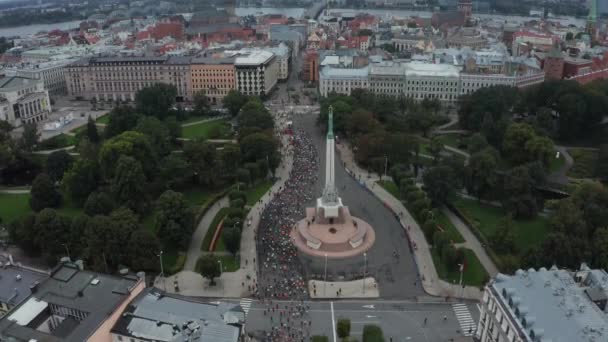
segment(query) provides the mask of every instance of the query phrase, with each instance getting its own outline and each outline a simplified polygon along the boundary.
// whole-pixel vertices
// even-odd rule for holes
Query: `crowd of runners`
[[[299,300],[308,298],[307,286],[303,274],[303,268],[297,256],[297,250],[291,241],[289,234],[294,224],[305,215],[304,210],[306,203],[313,199],[313,189],[317,179],[318,159],[317,152],[310,138],[302,131],[294,131],[291,148],[293,159],[293,166],[288,179],[271,202],[267,204],[263,211],[257,232],[258,270],[258,294],[260,298],[290,299]]]

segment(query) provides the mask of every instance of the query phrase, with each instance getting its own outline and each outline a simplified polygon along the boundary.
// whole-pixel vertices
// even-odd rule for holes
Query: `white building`
[[[369,89],[369,67],[359,68],[360,69],[344,68],[337,68],[330,66],[324,66],[319,73],[319,80],[320,92],[322,96],[328,96],[328,94],[333,92],[341,94],[350,95],[353,89]]]
[[[266,95],[270,93],[277,83],[279,76],[279,63],[274,53],[262,50],[244,50],[238,52],[239,56],[235,59],[236,85],[238,90],[245,95]]]
[[[44,83],[44,87],[48,90],[51,97],[61,95],[67,95],[67,88],[65,74],[65,67],[69,64],[75,61],[75,59],[65,59],[63,60],[30,64],[22,64],[6,69],[6,75],[11,76],[16,76],[33,79],[42,79]]]
[[[606,307],[608,296],[608,273],[603,270],[592,270],[583,264],[580,271],[574,272],[559,270],[555,267],[549,270],[542,268],[538,270],[531,269],[527,271],[519,270],[512,276],[499,274],[485,286],[481,307],[480,319],[476,332],[476,336],[480,342],[542,342],[546,341],[589,342],[608,341],[608,317]]]
[[[8,121],[11,125],[17,127],[27,123],[39,122],[45,120],[51,111],[50,101],[48,91],[44,89],[44,84],[42,80],[29,79],[20,77],[5,77],[0,79],[0,120]]]
[[[459,93],[459,83],[460,69],[452,65],[444,64],[412,63],[404,63],[406,79],[405,95],[417,100],[421,100],[425,98],[436,99],[443,101],[453,101],[457,100]]]

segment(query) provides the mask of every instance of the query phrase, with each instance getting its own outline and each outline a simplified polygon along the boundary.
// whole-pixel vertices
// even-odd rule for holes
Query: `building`
[[[237,304],[222,303],[212,304],[201,302],[188,298],[167,294],[153,288],[148,288],[141,292],[128,306],[111,330],[112,341],[128,341],[132,342],[149,341],[168,342],[179,341],[202,342],[210,341],[217,342],[238,342],[241,335],[245,317],[243,309]]]
[[[369,79],[369,87],[370,91],[376,94],[384,94],[394,96],[403,96],[405,92],[405,68],[403,68],[401,64],[392,62],[387,62],[385,63],[375,63],[370,66]]]
[[[48,278],[31,287],[31,295],[0,320],[0,340],[19,342],[37,341],[52,342],[112,341],[111,331],[127,306],[144,288],[144,280],[135,276],[130,275],[118,277],[84,270],[80,267],[71,263],[63,263],[54,269]]]
[[[486,285],[483,296],[479,323],[476,332],[476,336],[480,342],[526,342],[549,341],[574,341],[581,342],[606,341],[608,332],[608,318],[606,304],[608,300],[608,274],[605,270],[589,269],[584,263],[579,271],[560,270],[554,267],[548,270],[544,268],[524,270],[518,270],[512,277],[500,273]]]
[[[458,3],[457,7],[459,12],[463,13],[465,20],[471,19],[470,18],[472,14],[473,4],[473,0],[459,0]]]
[[[2,262],[0,268],[0,318],[8,312],[26,299],[31,295],[31,288],[48,277],[48,274],[37,270],[13,265],[8,259],[6,262]]]
[[[353,89],[369,89],[369,67],[357,68],[338,68],[330,66],[324,66],[319,73],[319,86],[320,94],[325,97],[329,94],[333,92],[341,94],[350,95]]]
[[[558,48],[553,48],[545,58],[543,62],[543,69],[545,73],[548,80],[559,80],[563,78],[564,72],[564,59],[561,50]]]
[[[8,121],[12,125],[16,127],[28,123],[33,123],[42,121],[46,119],[51,111],[49,92],[45,90],[43,80],[30,79],[16,76],[0,78],[0,120]]]
[[[235,61],[236,79],[236,87],[243,95],[255,95],[264,96],[270,93],[277,83],[279,75],[279,64],[276,57],[272,52],[254,49],[255,50],[242,50],[237,52]]]
[[[307,49],[305,52],[304,60],[302,64],[302,72],[301,76],[302,80],[310,82],[318,82],[319,78],[319,55],[317,49]]]
[[[168,57],[90,57],[84,58],[66,67],[66,79],[69,95],[77,98],[88,99],[95,99],[99,101],[134,101],[136,92],[145,87],[158,83],[164,83],[174,85],[177,90],[177,101],[188,100],[192,97],[189,92],[192,88],[191,83],[190,58],[175,56]]]
[[[200,91],[205,93],[211,104],[219,104],[230,90],[236,89],[235,76],[235,71],[234,58],[193,58],[191,61],[190,75],[192,89],[188,92],[193,95]]]
[[[460,69],[454,66],[446,64],[409,63],[408,63],[405,66],[406,83],[405,90],[405,95],[416,100],[421,100],[426,98],[435,99],[442,101],[456,101],[459,95],[459,83]]]
[[[65,78],[65,67],[76,60],[72,59],[65,59],[63,60],[30,64],[20,64],[6,69],[6,74],[10,76],[16,76],[33,79],[42,79],[44,83],[44,87],[49,93],[51,97],[67,95],[67,88]]]
[[[286,81],[289,76],[291,60],[290,48],[285,43],[281,42],[278,46],[270,48],[266,48],[265,50],[269,51],[275,54],[277,61],[279,65],[279,72],[278,79],[282,81]]]

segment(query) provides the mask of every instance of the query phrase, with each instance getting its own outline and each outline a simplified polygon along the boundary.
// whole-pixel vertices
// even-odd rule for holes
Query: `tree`
[[[262,130],[270,129],[274,127],[274,121],[271,115],[260,100],[259,98],[251,98],[240,110],[240,112],[237,118],[239,125],[239,129],[246,128],[258,128]]]
[[[164,157],[160,162],[160,179],[162,179],[167,188],[175,190],[183,188],[191,181],[193,174],[192,168],[190,164],[181,154],[172,153]]]
[[[180,123],[177,120],[175,116],[169,116],[171,117],[167,117],[164,121],[164,124],[166,127],[168,131],[170,139],[174,142],[177,138],[181,137],[182,132],[182,128]]]
[[[146,117],[148,116],[139,118],[136,126],[134,130],[143,134],[147,136],[151,144],[154,148],[157,155],[165,155],[169,153],[171,148],[170,143],[170,137],[168,128],[165,124],[155,117]]]
[[[104,129],[104,134],[106,138],[110,138],[118,135],[126,131],[132,130],[135,127],[140,116],[132,107],[128,106],[118,106],[113,108],[108,115],[109,122]]]
[[[210,285],[215,285],[214,278],[215,278],[221,275],[221,270],[219,264],[219,259],[211,254],[207,254],[200,257],[197,263],[197,269],[200,274],[205,278],[210,279]]]
[[[486,139],[483,135],[479,133],[476,133],[467,139],[467,149],[470,154],[473,154],[478,152],[488,147],[489,145]]]
[[[64,174],[70,167],[73,162],[73,158],[67,151],[63,150],[59,150],[52,153],[48,156],[46,163],[46,172],[54,183],[62,180]]]
[[[242,106],[244,106],[248,99],[248,98],[236,90],[230,90],[227,95],[223,99],[223,106],[228,110],[232,117],[235,117],[239,112]]]
[[[35,242],[36,236],[36,232],[34,229],[34,225],[36,218],[36,214],[30,213],[19,219],[17,219],[9,223],[8,229],[10,240],[15,243],[24,251],[29,255],[36,255],[39,251],[39,246]]]
[[[530,172],[530,167],[526,165],[514,168],[505,175],[502,188],[503,188],[503,207],[512,215],[517,218],[533,218],[537,213],[539,208],[538,201],[535,195],[534,189],[536,181],[532,176]]]
[[[514,230],[513,218],[509,215],[501,219],[496,230],[490,239],[493,249],[498,253],[505,254],[510,253],[514,253],[516,250],[516,246],[515,242],[516,236]]]
[[[140,163],[148,180],[153,179],[157,171],[158,165],[157,156],[148,139],[144,134],[137,132],[127,131],[104,142],[99,153],[99,162],[102,174],[107,181],[114,177],[114,173],[118,160],[122,155],[132,157]]]
[[[435,166],[426,170],[423,175],[423,180],[426,192],[429,197],[436,206],[445,203],[447,199],[454,191],[453,182],[454,182],[452,173],[450,168],[446,166]]]
[[[29,202],[32,209],[37,212],[45,208],[57,208],[61,203],[61,194],[56,190],[52,181],[48,175],[41,173],[33,181],[30,193],[31,196]]]
[[[78,205],[82,205],[89,195],[96,190],[100,179],[99,167],[96,161],[81,158],[77,160],[65,174],[63,178],[63,186],[72,201]]]
[[[241,234],[241,228],[236,225],[228,226],[224,225],[222,232],[222,238],[225,246],[228,251],[234,255],[237,253],[240,248]]]
[[[567,32],[566,35],[565,39],[567,40],[565,41],[572,41],[574,38],[574,36],[572,32]]]
[[[55,262],[54,257],[61,255],[65,255],[65,249],[64,245],[67,241],[71,224],[70,218],[58,214],[54,209],[46,208],[36,215],[33,230],[35,232],[34,241],[48,261]]]
[[[122,155],[118,160],[114,177],[111,183],[111,189],[114,196],[118,203],[127,207],[139,213],[142,213],[145,206],[146,198],[146,193],[145,189],[146,185],[146,179],[141,165],[138,161],[131,157]]]
[[[157,214],[155,220],[155,226],[159,236],[163,236],[163,241],[166,245],[180,249],[184,249],[188,246],[194,227],[194,215],[192,211],[189,207],[182,194],[167,189],[159,198],[157,202]]]
[[[146,87],[138,91],[135,97],[136,108],[139,113],[148,116],[154,116],[159,119],[162,119],[168,116],[169,109],[174,105],[177,94],[176,86],[163,83],[157,83],[151,86]]]
[[[202,140],[193,140],[186,142],[183,149],[184,153],[183,153],[186,160],[190,165],[196,183],[208,185],[216,184],[219,177],[216,169],[217,165],[217,152],[214,146]]]
[[[513,123],[507,127],[502,146],[505,156],[515,165],[519,165],[530,160],[526,147],[529,142],[536,137],[534,130],[530,125],[523,123]]]
[[[261,133],[255,133],[243,138],[240,143],[241,155],[244,161],[253,162],[260,160],[266,160],[267,157],[272,169],[278,165],[277,145],[275,140],[269,135]]]
[[[86,243],[88,247],[88,258],[91,269],[98,271],[108,271],[108,263],[110,254],[116,252],[110,249],[111,244],[112,246],[113,235],[116,231],[114,223],[108,216],[100,215],[96,215],[90,219],[87,223],[85,234],[86,238]]]
[[[129,255],[128,259],[133,270],[156,271],[158,270],[157,253],[161,250],[161,246],[159,240],[151,231],[144,229],[139,229],[131,234],[129,245]]]
[[[497,160],[495,156],[496,152],[491,148],[486,148],[484,150],[472,155],[469,161],[469,164],[466,170],[467,177],[465,184],[469,192],[480,198],[492,192],[496,184],[497,179],[496,175],[497,165]]]
[[[350,320],[342,318],[343,319],[339,319],[337,323],[336,330],[338,337],[344,340],[350,336],[351,324]]]
[[[39,140],[40,135],[38,132],[36,123],[27,123],[23,125],[23,132],[19,144],[22,149],[29,152],[33,150],[37,144]]]
[[[376,325],[365,325],[363,329],[363,337],[362,341],[365,342],[385,342],[384,339],[383,333],[381,329],[381,328]]]
[[[87,134],[88,140],[92,143],[96,144],[100,141],[100,137],[97,130],[97,127],[94,120],[89,116],[88,118],[87,127]]]
[[[91,217],[97,215],[108,215],[114,208],[114,201],[111,196],[104,192],[92,192],[88,197],[84,205],[84,212]]]
[[[194,105],[194,109],[197,114],[197,115],[201,116],[205,115],[208,111],[210,107],[209,100],[207,96],[206,95],[205,91],[202,90],[197,92],[194,95],[193,101]]]
[[[541,162],[544,167],[548,169],[550,167],[551,161],[554,157],[555,151],[554,143],[550,138],[546,137],[535,136],[525,144],[525,150],[528,155],[528,161],[532,161],[537,160]]]
[[[439,161],[441,152],[443,149],[443,144],[441,138],[437,136],[436,136],[431,139],[431,141],[429,147],[429,152],[433,158],[433,159],[435,163]]]
[[[142,229],[139,223],[138,217],[132,210],[122,207],[111,212],[109,217],[112,222],[110,233],[111,233],[107,241],[107,246],[108,250],[113,251],[110,256],[106,256],[112,265],[116,266],[125,264],[129,264],[129,255],[131,235],[135,232]]]

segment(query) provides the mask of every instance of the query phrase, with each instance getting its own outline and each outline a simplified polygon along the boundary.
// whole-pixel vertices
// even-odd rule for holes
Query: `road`
[[[371,324],[382,327],[386,341],[402,342],[411,341],[426,341],[433,342],[454,340],[459,341],[471,341],[470,337],[464,337],[452,303],[421,303],[402,301],[367,301],[361,300],[349,301],[321,302],[304,302],[311,307],[303,319],[312,321],[310,335],[326,335],[333,342],[333,327],[340,318],[351,319],[351,336],[360,341],[364,325]],[[250,305],[247,317],[246,332],[258,336],[273,327],[268,315],[263,314],[268,305],[254,300]],[[475,304],[467,304],[466,307],[476,323],[479,318],[479,313]],[[427,325],[423,324],[426,317]],[[468,336],[468,329],[464,333]],[[278,324],[275,318],[274,325]]]
[[[376,240],[373,247],[367,252],[367,261],[366,274],[375,277],[379,285],[380,295],[383,299],[410,298],[425,295],[419,280],[416,266],[404,232],[394,216],[380,201],[363,187],[352,177],[348,175],[343,165],[338,159],[335,166],[336,178],[336,184],[343,201],[353,215],[367,221],[376,231]],[[317,115],[299,115],[294,118],[294,127],[303,129],[311,136],[320,154],[319,175],[315,189],[315,193],[321,196],[325,178],[325,160],[324,156],[325,144],[325,138],[321,129],[315,125]],[[362,256],[359,265],[352,266],[352,260],[348,266],[339,260],[328,260],[328,280],[334,281],[339,280],[339,276],[351,271],[363,273],[364,263]],[[310,273],[314,273],[314,269],[318,270],[324,266],[311,264],[305,266]],[[307,206],[315,206],[313,200]],[[398,253],[398,257],[393,256],[394,251]],[[303,215],[305,208],[301,208]],[[323,263],[324,259],[317,262]]]

